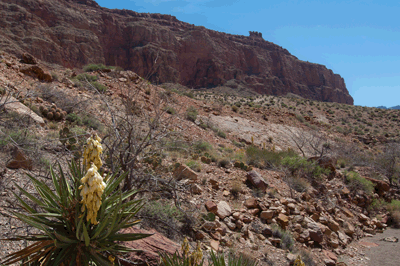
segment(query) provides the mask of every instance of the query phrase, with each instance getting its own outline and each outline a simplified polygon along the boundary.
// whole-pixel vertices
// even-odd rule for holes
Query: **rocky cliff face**
[[[0,49],[17,54],[27,52],[44,61],[70,67],[78,67],[90,63],[103,63],[109,65],[117,65],[134,71],[140,75],[158,83],[171,82],[181,83],[186,86],[196,88],[226,85],[234,88],[239,85],[251,88],[260,93],[267,94],[284,95],[290,92],[315,100],[353,104],[353,100],[347,90],[343,79],[324,66],[299,60],[285,49],[263,39],[259,33],[253,32],[248,37],[217,32],[182,22],[169,15],[139,13],[128,10],[112,10],[100,7],[97,3],[91,0],[1,0],[0,5]]]

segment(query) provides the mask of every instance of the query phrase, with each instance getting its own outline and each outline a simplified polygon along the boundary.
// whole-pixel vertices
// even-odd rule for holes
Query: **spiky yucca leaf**
[[[116,243],[120,241],[132,241],[147,237],[150,234],[128,234],[120,233],[120,230],[136,224],[140,221],[134,219],[142,204],[141,200],[130,200],[138,191],[121,192],[118,188],[125,175],[118,176],[114,175],[108,177],[106,181],[107,186],[102,196],[102,204],[98,214],[99,223],[94,225],[86,221],[86,212],[81,212],[81,198],[78,188],[81,184],[80,180],[84,175],[82,166],[72,161],[70,165],[70,173],[66,177],[60,165],[58,173],[51,169],[51,176],[54,190],[43,182],[32,176],[28,176],[34,185],[39,197],[33,195],[17,185],[16,186],[28,200],[23,199],[14,194],[27,214],[13,213],[17,218],[40,231],[39,235],[22,236],[6,239],[11,241],[24,240],[35,242],[23,249],[7,256],[0,263],[7,265],[21,261],[26,265],[113,265],[107,258],[110,255],[117,258],[120,253],[134,251],[124,246]],[[32,206],[36,205],[38,211]]]

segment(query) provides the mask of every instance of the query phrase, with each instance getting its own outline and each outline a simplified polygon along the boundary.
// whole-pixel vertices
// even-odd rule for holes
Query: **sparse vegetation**
[[[192,160],[191,160],[187,162],[186,165],[193,170],[197,172],[201,172],[201,165],[198,161]]]
[[[360,176],[358,173],[351,171],[346,174],[347,187],[354,193],[356,193],[361,190],[368,194],[372,194],[374,190],[374,186],[372,182]]]
[[[191,105],[188,109],[187,107],[186,114],[186,118],[190,121],[195,122],[197,118],[198,113],[197,109],[192,106]]]
[[[109,67],[102,64],[88,64],[83,67],[83,71],[88,72],[100,71],[109,70],[113,68],[114,67]]]

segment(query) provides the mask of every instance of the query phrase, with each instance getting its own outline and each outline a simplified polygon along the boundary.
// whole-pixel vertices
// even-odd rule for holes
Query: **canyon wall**
[[[70,67],[80,67],[89,63],[100,63],[117,66],[132,70],[142,76],[156,83],[174,82],[193,88],[206,88],[225,85],[231,87],[244,86],[263,94],[284,95],[290,92],[306,98],[325,101],[353,104],[353,100],[346,88],[344,79],[322,65],[301,61],[280,46],[264,40],[259,32],[250,32],[250,36],[233,35],[219,32],[179,21],[174,16],[157,14],[138,13],[133,11],[102,8],[93,0],[1,0],[0,5],[0,49],[16,54],[27,52],[44,61]]]

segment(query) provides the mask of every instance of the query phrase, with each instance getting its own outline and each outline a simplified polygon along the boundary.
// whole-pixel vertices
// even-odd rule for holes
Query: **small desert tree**
[[[398,143],[391,143],[387,144],[383,153],[379,156],[375,162],[375,167],[379,172],[383,174],[388,178],[391,185],[393,185],[393,181],[397,180],[400,174],[400,144]]]

